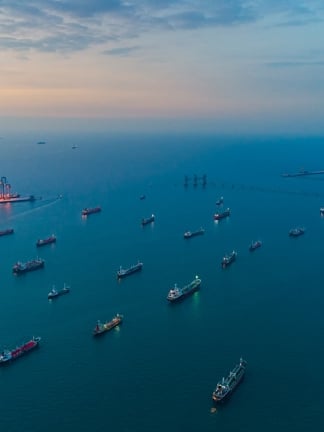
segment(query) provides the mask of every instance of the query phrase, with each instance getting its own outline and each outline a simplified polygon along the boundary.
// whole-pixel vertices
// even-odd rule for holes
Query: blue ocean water
[[[324,220],[320,217],[319,208],[324,205],[324,177],[282,178],[280,173],[308,169],[321,169],[324,152],[321,138],[254,137],[234,138],[204,135],[86,135],[55,133],[46,137],[46,145],[36,145],[40,138],[35,134],[5,136],[1,141],[1,176],[6,176],[14,191],[38,197],[35,202],[0,206],[0,229],[14,227],[15,235],[0,238],[0,348],[11,348],[37,334],[42,337],[40,349],[0,369],[1,388],[0,401],[1,426],[11,432],[96,431],[102,430],[191,432],[196,431],[318,431],[324,429],[322,384],[324,380],[320,367],[324,360],[323,333],[324,274],[322,268],[324,245]],[[238,362],[241,355],[248,361],[246,377],[228,403],[212,411],[211,394],[218,380]],[[202,289],[179,304],[169,305],[165,297],[174,283],[185,285],[197,274],[202,278]],[[37,256],[45,258],[45,269],[18,277],[13,276],[11,269],[16,260],[26,261]],[[91,336],[96,320],[109,320],[118,312],[124,315],[123,325],[97,340]],[[126,268],[140,260],[145,264],[142,271],[118,283],[115,273],[121,264]],[[231,207],[231,217],[216,223],[213,219],[217,198],[224,196],[224,207]],[[71,286],[70,294],[50,303],[46,296],[54,283],[59,288],[65,283]],[[222,257],[234,249],[238,252],[237,261],[224,271],[220,265]],[[36,239],[57,235],[57,243],[40,249],[35,248]],[[183,232],[205,227],[205,234],[190,240],[183,240]],[[102,206],[102,212],[86,218],[81,217],[82,207]],[[288,230],[296,226],[305,226],[306,234],[299,238],[289,238]],[[193,185],[192,176],[207,175],[207,186]],[[248,250],[250,241],[262,239],[263,247],[252,253]],[[154,213],[156,222],[143,228],[139,221]],[[184,175],[190,176],[188,187],[184,186]]]

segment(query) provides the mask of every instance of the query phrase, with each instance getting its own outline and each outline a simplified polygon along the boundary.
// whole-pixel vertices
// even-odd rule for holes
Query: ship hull
[[[196,286],[190,290],[176,297],[167,297],[167,300],[171,303],[176,303],[180,302],[197,291],[199,291],[201,283],[198,283],[200,284]]]
[[[118,322],[110,326],[109,328],[97,331],[95,331],[93,332],[93,336],[99,336],[105,333],[110,331],[116,327],[121,324],[122,321]]]
[[[14,274],[19,275],[34,271],[38,270],[39,269],[44,268],[44,262],[41,263],[30,267],[24,268],[14,268],[13,271]]]
[[[124,273],[117,272],[117,278],[120,279],[124,278],[138,272],[142,270],[142,266],[140,267],[139,267],[135,269],[129,270]]]
[[[35,338],[23,345],[22,346],[10,351],[7,352],[9,353],[0,353],[0,365],[4,365],[9,364],[15,360],[29,353],[39,347],[40,338]]]
[[[214,403],[215,404],[219,404],[227,402],[235,390],[243,380],[245,375],[245,372],[243,372],[243,374],[238,378],[236,382],[230,390],[222,397],[217,397],[213,396],[212,399]]]
[[[23,202],[30,201],[34,201],[37,199],[32,195],[30,196],[21,197],[9,198],[0,198],[0,204],[10,203]]]

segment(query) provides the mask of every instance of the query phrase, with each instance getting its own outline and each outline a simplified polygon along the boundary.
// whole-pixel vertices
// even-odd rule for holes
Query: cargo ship
[[[14,229],[6,229],[1,231],[0,232],[0,236],[2,236],[9,235],[14,233]]]
[[[256,250],[256,249],[261,247],[262,246],[262,242],[258,240],[256,241],[252,241],[249,247],[249,250],[252,251]]]
[[[227,255],[224,256],[221,263],[222,268],[224,268],[228,266],[235,261],[237,256],[237,252],[233,250],[231,254]]]
[[[181,288],[178,287],[177,284],[170,290],[167,296],[167,300],[171,302],[179,301],[180,300],[200,289],[201,281],[201,279],[196,275],[194,280],[188,284]]]
[[[12,350],[5,350],[0,353],[0,364],[4,364],[11,361],[16,359],[26,354],[38,346],[41,339],[40,337],[33,337],[32,339],[20,346],[19,346]]]
[[[228,208],[223,212],[219,212],[215,214],[214,215],[214,220],[220,220],[222,219],[230,216],[230,209]]]
[[[196,236],[204,234],[205,230],[202,228],[198,229],[200,230],[194,231],[188,231],[184,233],[184,238],[188,239],[193,237]]]
[[[25,262],[27,263],[18,262],[14,265],[12,270],[14,274],[18,274],[17,275],[36,270],[44,267],[45,261],[42,259],[39,258],[32,260]]]
[[[291,229],[289,232],[289,236],[296,237],[297,237],[304,234],[305,230],[304,228],[299,227],[297,228]]]
[[[224,200],[224,199],[225,198],[221,197],[216,201],[216,205],[219,206],[223,204]]]
[[[93,331],[93,335],[96,336],[104,333],[111,330],[117,326],[122,323],[123,317],[122,315],[118,314],[109,322],[102,323],[98,320],[96,325]]]
[[[215,389],[212,394],[212,398],[215,403],[218,403],[226,400],[240,383],[244,377],[246,369],[246,362],[241,357],[239,364],[235,366],[233,370],[229,374],[227,377],[222,379],[217,385]]]
[[[63,288],[60,290],[56,290],[55,286],[54,285],[52,289],[48,294],[48,299],[53,299],[68,293],[70,292],[70,287],[64,284]]]
[[[81,213],[83,217],[84,216],[88,216],[88,215],[96,213],[101,212],[101,207],[97,206],[99,207],[89,208],[84,208]]]
[[[51,235],[50,237],[43,239],[38,239],[36,243],[36,246],[39,247],[49,244],[57,242],[56,241],[56,237],[55,235]]]
[[[153,213],[151,216],[147,218],[143,218],[141,222],[142,226],[149,224],[155,221],[155,217]]]
[[[142,270],[143,264],[142,262],[138,262],[138,263],[126,269],[123,269],[121,265],[120,268],[117,272],[117,277],[118,279],[123,278],[134,273],[139,271]]]

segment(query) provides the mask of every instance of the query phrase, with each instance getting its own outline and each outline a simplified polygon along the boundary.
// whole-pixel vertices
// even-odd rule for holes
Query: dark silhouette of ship
[[[249,247],[249,250],[252,251],[253,251],[261,247],[262,246],[262,242],[259,240],[255,241],[252,241]]]
[[[58,297],[69,293],[70,291],[70,287],[64,284],[63,288],[60,290],[56,290],[55,285],[48,294],[48,299],[53,299]]]
[[[298,228],[294,228],[289,231],[289,236],[293,237],[297,237],[303,235],[305,231],[305,229],[301,227],[296,227]]]
[[[201,281],[201,280],[197,275],[194,280],[188,284],[181,288],[178,287],[177,284],[170,290],[167,296],[167,300],[171,302],[179,301],[180,300],[200,289]]]
[[[96,213],[101,212],[101,207],[99,206],[92,208],[84,208],[81,213],[83,215],[81,216],[86,216]]]
[[[153,213],[151,216],[147,218],[143,218],[141,222],[142,226],[149,224],[155,221],[155,217]]]
[[[54,235],[52,235],[47,238],[43,239],[38,239],[36,243],[36,246],[39,247],[49,244],[57,242],[56,241],[56,236]]]
[[[96,325],[93,331],[93,335],[95,336],[100,335],[106,332],[111,330],[117,326],[122,323],[123,317],[122,315],[118,314],[114,317],[113,317],[111,321],[108,321],[104,323],[100,323],[102,322],[98,320]]]
[[[227,255],[224,256],[221,263],[222,268],[225,268],[231,264],[235,261],[237,256],[237,252],[233,250],[231,254]]]
[[[245,374],[246,368],[246,362],[241,357],[239,364],[235,366],[233,370],[229,374],[227,377],[222,379],[217,385],[215,389],[212,394],[212,398],[215,403],[218,403],[226,400],[232,393],[237,387],[243,379]]]
[[[138,262],[138,263],[126,269],[123,269],[120,265],[120,269],[117,272],[117,277],[118,279],[123,278],[134,273],[142,270],[143,264],[142,262]]]
[[[0,236],[2,236],[9,235],[14,233],[14,229],[6,229],[1,231],[0,232]]]
[[[221,197],[216,201],[216,205],[219,206],[223,204],[224,200],[224,199],[225,198]]]
[[[216,213],[215,215],[214,213],[214,220],[220,220],[222,219],[230,216],[230,210],[228,207],[225,211]]]
[[[188,231],[184,233],[184,238],[187,239],[200,235],[203,235],[205,231],[203,228],[198,229],[200,230],[192,231]]]
[[[14,274],[20,275],[21,274],[39,269],[44,267],[45,261],[42,259],[39,258],[32,260],[25,262],[27,263],[18,262],[14,265],[12,270]]]

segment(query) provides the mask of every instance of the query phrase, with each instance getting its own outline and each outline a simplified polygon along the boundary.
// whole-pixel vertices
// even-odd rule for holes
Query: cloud
[[[120,42],[128,41],[143,33],[154,32],[158,30],[170,31],[222,26],[232,26],[257,21],[262,18],[274,15],[281,17],[277,25],[299,25],[321,20],[324,7],[322,0],[242,0],[0,0],[0,49],[70,52],[86,49],[90,46],[104,44],[111,41]],[[128,55],[127,48],[116,48],[114,53],[113,49],[104,51],[106,54],[117,55]]]
[[[124,57],[128,56],[135,51],[139,49],[139,47],[137,46],[132,46],[130,47],[125,47],[115,48],[103,51],[103,54],[114,56],[117,56]]]

